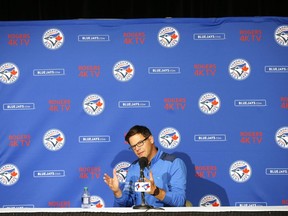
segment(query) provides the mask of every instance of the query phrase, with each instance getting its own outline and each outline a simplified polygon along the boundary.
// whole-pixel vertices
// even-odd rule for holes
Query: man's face
[[[129,138],[130,146],[133,147],[132,149],[138,158],[142,157],[146,157],[149,158],[149,156],[153,147],[153,138],[151,134],[149,137],[145,137],[141,134],[135,134]]]

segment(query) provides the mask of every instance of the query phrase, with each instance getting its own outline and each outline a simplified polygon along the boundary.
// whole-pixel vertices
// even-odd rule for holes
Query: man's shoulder
[[[173,162],[177,157],[175,155],[164,152],[163,152],[161,156],[160,155],[160,159],[164,161],[168,161]]]

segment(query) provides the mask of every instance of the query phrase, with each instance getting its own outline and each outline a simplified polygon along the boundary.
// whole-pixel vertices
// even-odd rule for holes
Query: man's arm
[[[176,158],[173,162],[170,175],[171,175],[170,188],[168,191],[166,191],[164,199],[162,201],[167,204],[171,206],[179,207],[181,206],[185,206],[186,196],[186,189],[187,173],[187,169],[185,164],[182,159]],[[160,188],[159,198],[161,198],[161,194],[163,195],[162,191]],[[156,198],[158,198],[157,195]]]

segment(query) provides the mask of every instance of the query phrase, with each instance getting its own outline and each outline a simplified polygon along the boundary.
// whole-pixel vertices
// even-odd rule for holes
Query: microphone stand
[[[151,209],[155,207],[146,204],[145,197],[145,192],[141,192],[141,204],[136,206],[133,206],[133,209]],[[144,182],[144,170],[142,169],[140,169],[140,181]]]

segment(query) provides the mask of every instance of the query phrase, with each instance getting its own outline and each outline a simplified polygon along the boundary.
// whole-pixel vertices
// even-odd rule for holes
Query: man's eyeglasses
[[[136,146],[139,147],[143,146],[145,141],[149,138],[149,136],[147,137],[141,141],[140,141],[134,145],[132,145],[128,148],[131,150],[136,148]]]

